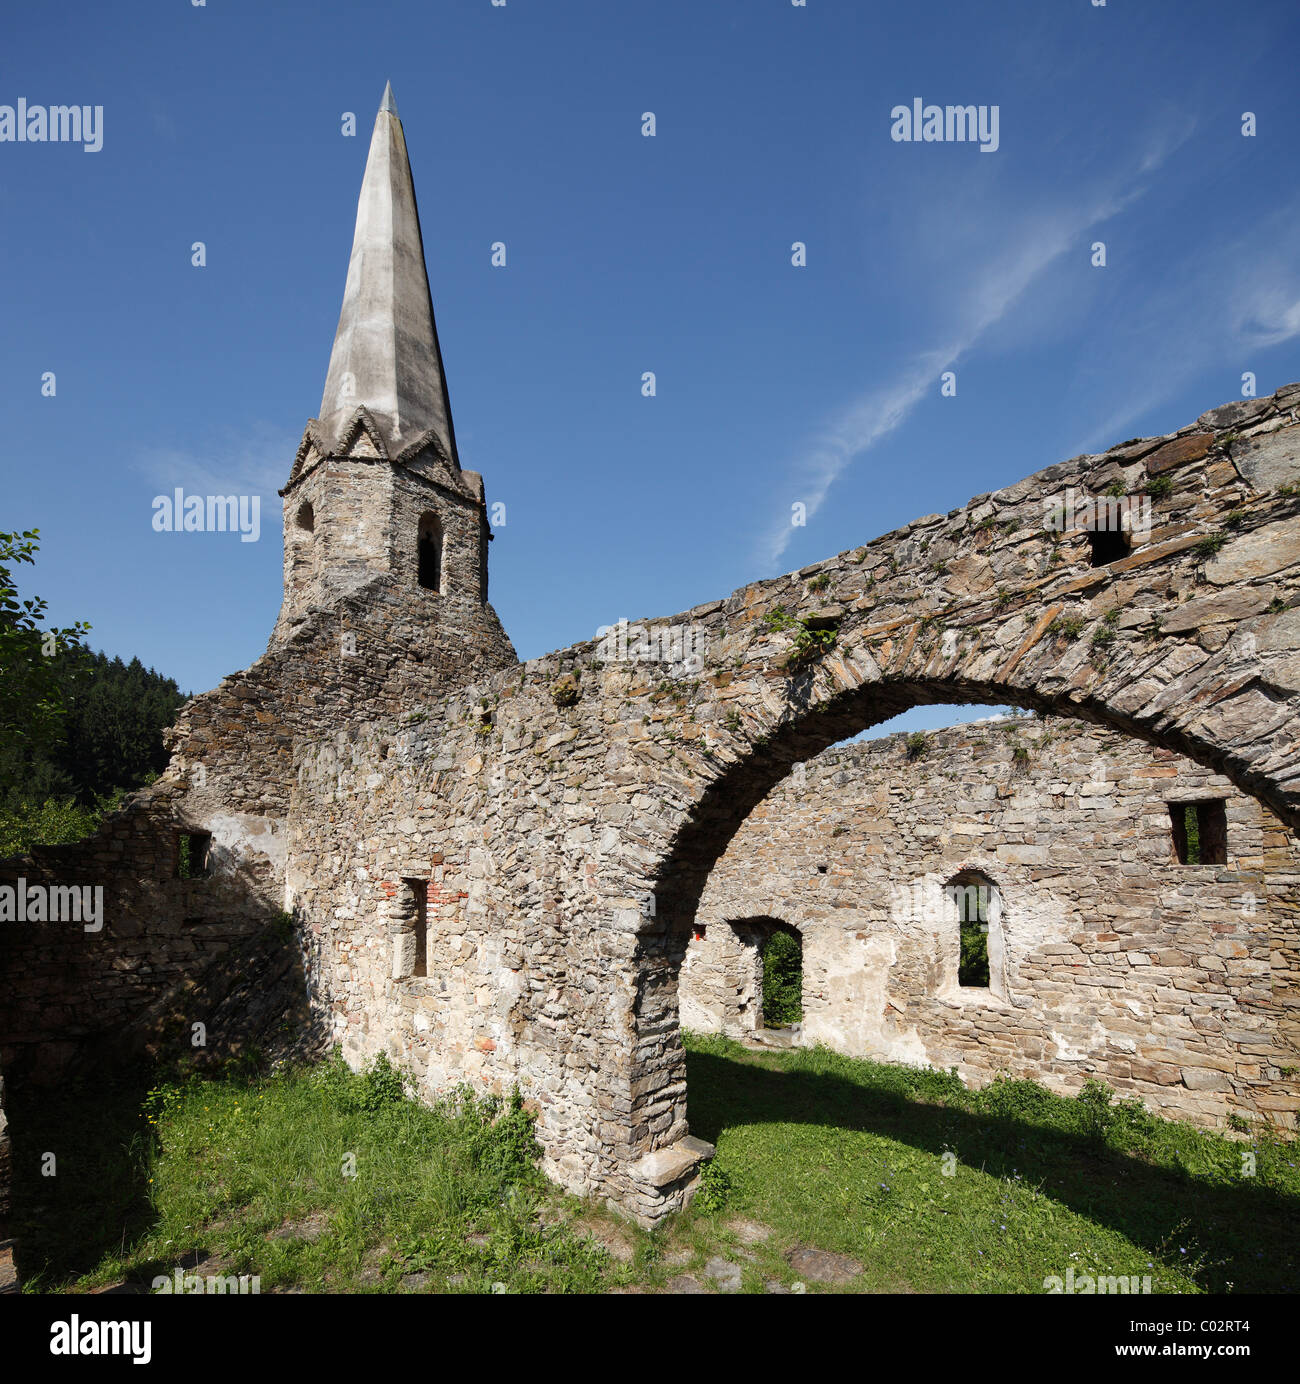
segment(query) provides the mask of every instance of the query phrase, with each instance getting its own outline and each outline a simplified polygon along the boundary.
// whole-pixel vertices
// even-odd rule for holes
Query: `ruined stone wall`
[[[548,1170],[568,1184],[600,1189],[599,1156],[628,1156],[630,1102],[618,1090],[618,1072],[629,1064],[609,1047],[609,996],[627,981],[611,974],[611,961],[631,953],[630,939],[607,936],[582,911],[592,892],[591,866],[581,858],[591,832],[578,824],[566,833],[549,811],[595,769],[596,751],[575,748],[576,735],[533,734],[523,706],[517,732],[500,724],[518,688],[497,678],[493,696],[474,686],[441,706],[408,712],[400,726],[370,726],[303,748],[294,799],[287,880],[294,907],[310,938],[312,993],[327,1011],[330,1034],[355,1066],[385,1051],[412,1073],[427,1097],[462,1082],[502,1094],[518,1083],[537,1111]],[[413,955],[403,880],[427,880],[427,975],[402,974],[402,959]],[[509,776],[491,773],[473,746],[503,735],[520,753],[521,769]]]
[[[210,878],[178,879],[178,820],[189,815],[180,805],[184,790],[173,781],[106,821],[94,838],[74,846],[36,848],[29,856],[0,865],[0,883],[45,889],[81,886],[102,890],[102,908],[97,929],[75,920],[4,923],[0,949],[0,1060],[11,1073],[38,1080],[53,1080],[74,1058],[107,1042],[119,1043],[148,1010],[169,995],[179,997],[202,977],[217,957],[271,925],[279,907],[274,872],[274,854],[283,848],[283,832],[269,829],[261,851],[243,848],[218,821],[212,821],[214,871]],[[212,1042],[233,1037],[213,1033]],[[191,1022],[208,1017],[195,1011]]]
[[[119,1042],[134,1028],[154,1042],[161,1017],[210,1018],[189,992],[225,993],[211,975],[213,963],[229,949],[252,945],[285,909],[284,871],[294,744],[324,727],[344,727],[361,715],[393,714],[436,689],[457,685],[477,668],[512,665],[515,656],[491,609],[471,595],[478,622],[458,645],[450,636],[431,649],[411,568],[409,580],[377,579],[327,611],[315,610],[255,664],[187,704],[165,738],[173,757],[157,782],[140,792],[86,841],[0,862],[0,885],[103,887],[104,927],[92,934],[75,925],[0,923],[0,1059],[15,1074],[48,1081],[104,1034]],[[176,878],[180,833],[203,832],[212,836],[212,877],[196,881]],[[245,1033],[210,1034],[213,1044],[242,1042]]]
[[[754,945],[730,922],[770,915],[801,930],[804,960],[803,1040],[851,1054],[950,1068],[981,1084],[1000,1070],[1073,1088],[1090,1074],[1166,1113],[1214,1123],[1235,1112],[1291,1124],[1300,1105],[1293,1079],[1295,1055],[1279,1037],[1277,1021],[1300,1002],[1294,915],[1285,906],[1300,890],[1300,851],[1273,815],[1219,776],[1179,756],[1068,718],[1034,716],[929,733],[917,758],[903,735],[831,749],[805,765],[764,799],[740,828],[709,878],[681,974],[681,1013],[685,1026],[743,1037],[761,1025],[761,974]],[[958,985],[958,911],[943,886],[965,870],[980,870],[1000,891],[1001,917],[989,947],[994,976],[989,990]],[[1177,863],[1168,803],[1226,799],[1227,862],[1216,866]]]
[[[680,1203],[695,1161],[687,1134],[685,1069],[678,1034],[678,973],[707,876],[746,816],[790,770],[845,737],[919,702],[1013,703],[1076,715],[1190,755],[1295,818],[1300,783],[1294,763],[1300,551],[1292,477],[1300,479],[1294,386],[1272,399],[1227,405],[1177,433],[1077,459],[799,572],[754,585],[649,626],[689,626],[704,660],[696,670],[604,656],[589,642],[483,678],[341,735],[332,727],[297,747],[286,882],[310,944],[313,997],[353,1063],[385,1050],[407,1065],[427,1092],[463,1079],[498,1090],[517,1082],[538,1107],[548,1169],[569,1187],[603,1195],[647,1220]],[[1290,1094],[1264,1088],[1281,1067],[1251,1077],[1244,1045],[1260,1038],[1250,1010],[1277,998],[1249,967],[1268,966],[1267,946],[1251,933],[1221,995],[1212,976],[1192,1018],[1164,1012],[1187,1001],[1149,992],[1131,1021],[1181,1031],[1187,1066],[1214,1072],[1216,1008],[1244,1016],[1230,1077],[1259,1109]],[[1153,526],[1121,560],[1094,566],[1085,529],[1054,532],[1044,524],[1045,504],[1069,490],[1099,495],[1154,489]],[[1036,956],[1051,983],[1089,990],[1070,958],[1089,950],[1133,971],[1109,881],[1098,884],[1088,928],[1070,928],[1058,957]],[[407,879],[428,880],[427,976],[413,976]],[[826,621],[836,638],[826,654],[792,665],[797,620]],[[1270,897],[1275,952],[1296,955],[1286,900]],[[1096,962],[1094,1000],[1125,985]],[[1214,942],[1240,940],[1240,921],[1215,917]],[[1209,940],[1200,936],[1193,968],[1211,972]],[[1213,1103],[1221,1097],[1182,1085],[1182,1097]],[[992,1035],[999,1013],[988,1007],[981,1037]]]

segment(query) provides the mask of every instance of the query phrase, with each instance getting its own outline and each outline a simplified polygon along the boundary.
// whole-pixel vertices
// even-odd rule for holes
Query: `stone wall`
[[[205,820],[212,837],[212,876],[185,880],[177,877],[180,831],[186,823],[183,789],[173,781],[108,820],[92,839],[74,846],[41,848],[0,868],[0,884],[41,889],[79,887],[102,890],[102,911],[96,928],[74,920],[6,923],[0,962],[0,1060],[12,1076],[51,1081],[84,1051],[123,1041],[170,996],[178,998],[196,986],[220,956],[271,927],[280,908],[274,861],[283,851],[283,829],[266,820],[262,837],[247,837],[248,825],[232,818]],[[214,1050],[226,1050],[236,1034],[211,1033]],[[190,1034],[174,1030],[173,1040],[188,1047]],[[189,1016],[192,1023],[211,1017],[197,1008]]]
[[[1296,1056],[1278,1037],[1278,1018],[1300,1005],[1296,918],[1281,905],[1300,889],[1300,851],[1274,815],[1219,776],[1180,756],[1068,718],[1032,716],[932,732],[910,750],[906,735],[835,748],[800,767],[751,812],[708,879],[681,974],[681,1018],[688,1027],[745,1037],[761,1025],[761,972],[747,919],[777,917],[801,932],[804,962],[803,1040],[855,1055],[950,1068],[979,1083],[1002,1071],[1073,1089],[1089,1074],[1161,1111],[1213,1124],[1233,1112],[1293,1125],[1300,1100],[1282,1072]],[[958,985],[958,909],[944,887],[963,871],[978,871],[997,887],[1002,911],[990,934],[991,985],[988,990]],[[1225,800],[1228,860],[1219,866],[1177,863],[1169,803]]]

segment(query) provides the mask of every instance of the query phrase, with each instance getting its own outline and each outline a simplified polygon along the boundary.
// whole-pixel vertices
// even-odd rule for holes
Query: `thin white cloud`
[[[1090,230],[1122,212],[1147,190],[1142,179],[1161,165],[1190,135],[1194,123],[1179,119],[1156,134],[1138,156],[1132,170],[1115,179],[1112,185],[1086,199],[1022,220],[1023,231],[1012,244],[1003,243],[970,278],[949,340],[913,358],[891,381],[856,400],[815,439],[798,464],[788,492],[805,504],[805,519],[811,519],[822,506],[833,484],[853,462],[904,423],[927,392],[938,389],[941,373],[953,369],[972,348],[1021,301],[1029,287],[1068,250],[1075,249]],[[772,568],[780,561],[795,532],[786,511],[760,540],[760,559]]]
[[[300,437],[263,423],[233,430],[198,449],[180,448],[154,448],[143,453],[133,467],[168,493],[179,485],[187,494],[259,494],[278,504],[276,492],[287,480]]]
[[[1141,322],[1126,342],[1113,341],[1108,379],[1134,381],[1125,401],[1108,413],[1073,449],[1082,452],[1112,444],[1197,377],[1227,361],[1220,402],[1225,402],[1239,390],[1241,373],[1259,369],[1259,353],[1300,336],[1300,249],[1291,230],[1300,214],[1300,197],[1227,239],[1210,243],[1193,261],[1177,265],[1144,305]]]

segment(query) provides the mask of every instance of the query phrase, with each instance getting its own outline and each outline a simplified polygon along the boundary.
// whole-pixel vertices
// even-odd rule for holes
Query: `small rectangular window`
[[[1091,565],[1095,567],[1107,566],[1128,556],[1129,546],[1127,536],[1121,531],[1102,528],[1088,532]]]
[[[176,877],[182,879],[198,879],[208,877],[210,873],[211,837],[209,833],[182,833],[178,835]]]
[[[1174,852],[1179,864],[1202,865],[1227,864],[1226,804],[1224,800],[1207,800],[1196,802],[1181,802],[1169,803]]]

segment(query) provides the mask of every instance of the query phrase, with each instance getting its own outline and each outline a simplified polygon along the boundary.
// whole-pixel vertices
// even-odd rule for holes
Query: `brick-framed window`
[[[388,907],[394,945],[393,979],[424,977],[428,974],[428,883],[425,879],[402,878],[398,892]]]

